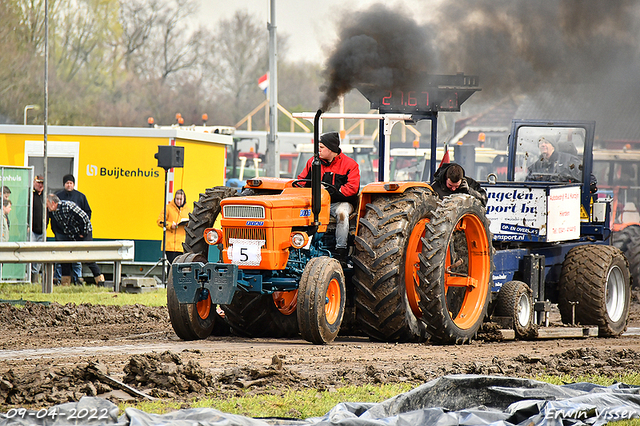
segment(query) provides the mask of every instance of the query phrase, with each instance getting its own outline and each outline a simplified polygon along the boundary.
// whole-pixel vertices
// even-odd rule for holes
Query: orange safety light
[[[399,188],[399,184],[395,183],[385,183],[384,186],[383,186],[386,191],[395,191]]]
[[[149,126],[153,126],[154,124],[154,119],[153,117],[149,117],[147,120],[147,122]]]
[[[485,142],[486,140],[486,136],[484,132],[480,132],[478,135],[478,141],[481,142]]]
[[[206,123],[208,120],[208,114],[204,113],[201,118],[202,118],[202,121]]]
[[[413,147],[417,149],[418,149],[420,145],[420,141],[417,139],[416,138],[413,142]]]

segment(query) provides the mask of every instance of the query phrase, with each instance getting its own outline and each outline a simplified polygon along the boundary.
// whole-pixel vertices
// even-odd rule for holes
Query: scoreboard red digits
[[[454,75],[431,75],[425,74],[415,86],[407,85],[392,87],[378,86],[371,84],[363,84],[355,87],[369,100],[372,109],[377,109],[382,113],[400,113],[421,114],[442,111],[460,111],[460,106],[475,92],[481,90],[478,86],[478,76],[466,76],[461,73]]]

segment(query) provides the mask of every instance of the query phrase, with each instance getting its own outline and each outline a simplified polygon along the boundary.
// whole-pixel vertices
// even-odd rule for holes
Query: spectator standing
[[[2,220],[1,237],[0,241],[5,242],[9,242],[9,222],[8,215],[11,210],[12,206],[12,202],[7,199],[2,199],[2,216],[3,214]]]
[[[175,192],[174,199],[167,204],[166,211],[166,239],[165,253],[170,266],[176,257],[184,252],[182,244],[185,239],[185,226],[188,221],[189,210],[186,206],[186,194],[181,188]],[[158,226],[163,227],[164,217],[164,208],[157,220]]]
[[[47,208],[49,212],[49,218],[51,222],[52,230],[55,226],[61,232],[55,236],[58,241],[92,241],[92,226],[88,215],[77,205],[71,201],[61,200],[54,194],[47,195]],[[87,265],[91,271],[97,285],[104,285],[104,278],[98,266],[95,262],[91,262]],[[61,284],[71,284],[71,268],[70,264],[62,264],[62,271]]]
[[[71,174],[67,174],[63,176],[63,181],[64,189],[57,192],[56,194],[60,200],[73,202],[85,212],[90,220],[92,213],[90,206],[85,195],[75,189],[75,177]],[[82,273],[82,266],[80,262],[75,262],[72,266],[72,270],[73,274],[72,277],[74,281],[83,282]],[[60,277],[60,271],[56,265],[56,276]]]
[[[37,175],[34,179],[33,187],[32,206],[32,219],[30,240],[33,242],[44,242],[44,235],[42,227],[43,221],[43,206],[44,198],[43,200],[44,177],[41,175]],[[40,273],[41,264],[35,263],[31,263],[31,280],[34,284],[40,281]]]

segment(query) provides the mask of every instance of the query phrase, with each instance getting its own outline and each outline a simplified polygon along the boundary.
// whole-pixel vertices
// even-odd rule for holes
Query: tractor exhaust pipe
[[[321,164],[319,156],[319,121],[323,111],[319,108],[314,118],[314,156],[311,169],[312,202],[312,211],[314,219],[314,226],[316,229],[320,226],[319,215],[321,208]]]

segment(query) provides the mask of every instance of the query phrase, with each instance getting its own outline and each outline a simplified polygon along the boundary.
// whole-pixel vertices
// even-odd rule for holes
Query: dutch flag
[[[268,72],[261,76],[258,80],[258,86],[262,89],[266,96],[269,83],[269,74]]]

